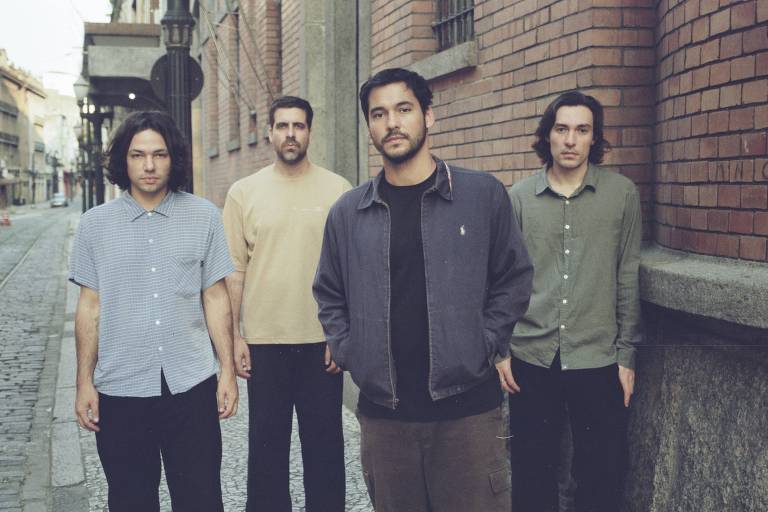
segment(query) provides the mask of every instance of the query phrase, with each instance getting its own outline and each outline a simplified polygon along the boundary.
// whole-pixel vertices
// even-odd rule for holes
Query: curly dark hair
[[[426,112],[432,103],[433,94],[426,79],[417,73],[401,68],[389,68],[378,72],[361,86],[359,97],[362,111],[367,124],[369,121],[369,98],[371,91],[375,88],[395,83],[402,82],[414,93],[420,105],[422,112]]]
[[[569,91],[558,96],[546,109],[535,132],[536,140],[532,146],[543,164],[550,168],[554,160],[550,150],[549,134],[555,122],[558,109],[564,106],[585,106],[591,110],[593,117],[593,134],[594,142],[591,147],[588,158],[589,162],[593,164],[602,163],[604,155],[610,148],[610,144],[604,137],[604,119],[603,108],[599,101],[592,96],[584,94],[579,91]]]
[[[162,136],[166,144],[171,160],[171,168],[168,186],[171,191],[178,191],[186,185],[187,171],[192,165],[189,145],[172,119],[167,113],[159,111],[138,111],[130,114],[116,130],[104,155],[108,181],[124,190],[129,189],[131,185],[127,170],[127,155],[132,139],[137,133],[147,130],[153,130]]]
[[[283,96],[276,99],[271,103],[268,115],[269,124],[270,128],[274,126],[275,118],[275,113],[278,109],[297,108],[302,109],[305,113],[307,127],[311,129],[313,118],[313,110],[309,102],[302,98],[294,96]]]

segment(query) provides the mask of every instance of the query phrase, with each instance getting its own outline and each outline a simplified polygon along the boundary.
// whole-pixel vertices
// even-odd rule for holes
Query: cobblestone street
[[[0,311],[2,315],[0,326],[0,510],[11,512],[25,510],[48,510],[50,496],[50,446],[49,439],[60,334],[63,321],[63,301],[65,289],[66,245],[70,223],[77,218],[75,209],[50,210],[45,203],[36,208],[22,208],[12,216],[12,226],[0,228]]]
[[[12,216],[12,226],[0,229],[0,309],[3,321],[0,325],[0,496],[0,510],[10,512],[46,511],[67,512],[106,511],[106,484],[97,453],[94,435],[78,429],[73,416],[75,364],[74,335],[74,313],[78,291],[77,287],[66,282],[66,271],[71,238],[79,217],[79,204],[52,211],[45,206],[18,208]],[[237,416],[222,423],[223,444],[222,483],[226,512],[244,510],[247,472],[247,399],[245,385],[240,381],[241,401]],[[354,415],[345,407],[344,416],[347,468],[347,512],[372,511],[359,465],[359,428]],[[300,446],[295,423],[291,457],[291,491],[295,511],[304,511]],[[161,510],[170,511],[170,502],[164,482],[161,486]]]

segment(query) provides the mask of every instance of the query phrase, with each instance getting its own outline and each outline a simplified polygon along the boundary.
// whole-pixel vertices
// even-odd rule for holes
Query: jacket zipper
[[[387,245],[386,249],[387,267],[388,289],[387,296],[387,344],[389,363],[389,371],[392,394],[392,409],[395,410],[399,402],[396,393],[396,376],[393,372],[394,360],[392,353],[391,340],[391,272],[390,249],[391,243],[391,217],[389,205],[385,202],[381,201],[385,208],[387,213],[387,221],[388,225],[387,236]]]
[[[424,200],[428,193],[436,189],[433,187],[423,193],[421,198],[420,213],[420,227],[422,238],[422,248],[424,264],[425,288],[427,307],[428,341],[429,360],[428,383],[428,390],[430,397],[434,400],[432,388],[433,359],[432,346],[432,334],[430,308],[429,293],[429,284],[427,268],[427,264],[426,249],[424,239]]]

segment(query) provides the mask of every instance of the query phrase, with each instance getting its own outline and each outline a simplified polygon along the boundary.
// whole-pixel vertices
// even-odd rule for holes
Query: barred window
[[[474,0],[437,0],[437,20],[433,25],[433,30],[437,39],[439,52],[441,51],[471,40],[474,36]]]

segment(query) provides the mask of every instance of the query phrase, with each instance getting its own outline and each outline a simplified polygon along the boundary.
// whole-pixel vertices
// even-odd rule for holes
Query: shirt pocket
[[[185,257],[181,258],[173,258],[172,263],[172,273],[174,290],[177,295],[184,297],[191,297],[200,294],[202,286],[202,259],[194,257]]]

